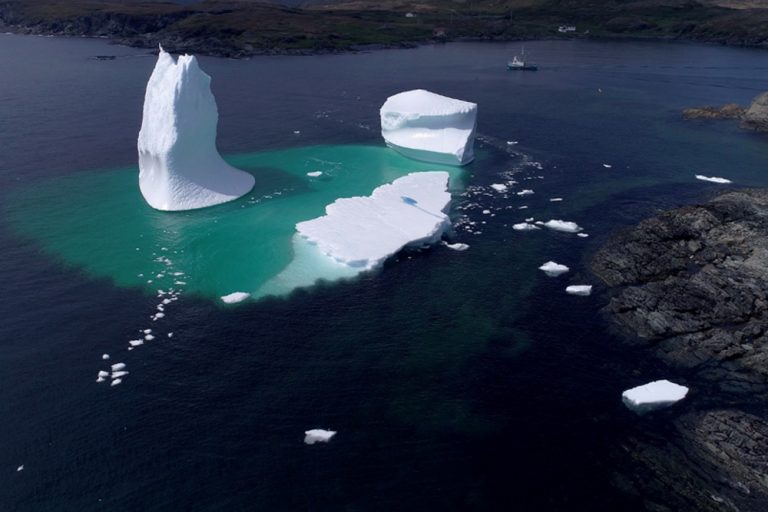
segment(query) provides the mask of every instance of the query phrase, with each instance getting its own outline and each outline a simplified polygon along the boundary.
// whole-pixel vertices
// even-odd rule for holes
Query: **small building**
[[[574,25],[560,25],[558,28],[558,32],[563,33],[571,33],[576,32],[576,26]]]

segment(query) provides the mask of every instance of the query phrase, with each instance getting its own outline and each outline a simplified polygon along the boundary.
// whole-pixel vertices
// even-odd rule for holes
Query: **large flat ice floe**
[[[146,201],[155,209],[166,211],[179,211],[207,207],[237,199],[251,190],[255,181],[252,175],[231,167],[221,157],[216,148],[216,137],[218,114],[216,103],[210,88],[210,77],[200,69],[194,56],[182,55],[175,62],[172,56],[160,48],[159,57],[147,85],[143,110],[143,117],[138,139],[140,190]]]
[[[412,90],[389,97],[381,108],[380,113],[382,135],[387,145],[409,158],[448,165],[466,165],[474,159],[473,148],[476,128],[477,104],[447,97],[424,90]]]
[[[445,213],[452,198],[447,189],[449,178],[448,172],[436,171],[410,174],[375,189],[371,196],[339,199],[326,207],[326,215],[296,225],[297,232],[303,239],[316,246],[321,253],[339,263],[360,270],[369,270],[381,266],[385,260],[407,246],[419,247],[437,242],[451,225],[449,217]]]
[[[667,380],[659,380],[627,390],[622,393],[622,399],[625,405],[632,410],[638,413],[643,413],[662,408],[667,407],[683,399],[687,395],[689,388],[674,383]]]

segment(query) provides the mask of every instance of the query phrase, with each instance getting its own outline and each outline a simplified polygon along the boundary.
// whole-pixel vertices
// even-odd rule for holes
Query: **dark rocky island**
[[[624,441],[620,455],[625,468],[617,478],[618,485],[644,496],[649,510],[762,511],[768,502],[768,392],[768,189],[749,189],[728,192],[709,202],[666,212],[612,237],[594,256],[591,269],[608,285],[610,298],[605,310],[626,332],[627,341],[646,346],[677,373],[687,374],[687,383],[694,391],[687,408],[667,411],[656,418],[669,426],[663,436],[641,428]]]

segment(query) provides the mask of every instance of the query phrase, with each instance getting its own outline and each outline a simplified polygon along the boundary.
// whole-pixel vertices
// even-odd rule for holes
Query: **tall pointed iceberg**
[[[215,100],[210,88],[210,77],[199,68],[196,57],[189,55],[179,56],[177,61],[161,47],[157,62],[147,85],[143,110],[143,117],[138,139],[140,190],[148,204],[159,211],[178,211],[208,207],[236,199],[248,193],[254,185],[254,177],[246,172],[233,168],[222,159],[216,148],[218,113]]]
[[[387,145],[409,158],[441,164],[462,165],[470,163],[474,158],[473,148],[476,128],[477,104],[447,97],[424,90],[411,90],[389,97],[381,108],[380,113],[382,135]]]

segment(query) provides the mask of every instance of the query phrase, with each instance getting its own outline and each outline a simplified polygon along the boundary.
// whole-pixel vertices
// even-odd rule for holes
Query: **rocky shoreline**
[[[709,106],[688,108],[683,111],[683,118],[687,120],[696,119],[736,119],[741,121],[740,126],[744,129],[762,132],[768,132],[768,91],[756,97],[752,102],[749,107],[745,108],[733,103],[720,106]]]
[[[628,342],[645,346],[676,373],[684,373],[694,393],[688,408],[667,410],[660,418],[671,430],[662,436],[641,429],[627,438],[620,449],[624,470],[617,477],[617,485],[644,497],[648,510],[759,511],[768,509],[768,363],[768,188],[730,191],[707,203],[669,211],[613,236],[594,256],[591,263],[592,270],[608,287],[610,300],[604,310],[625,332]]]

